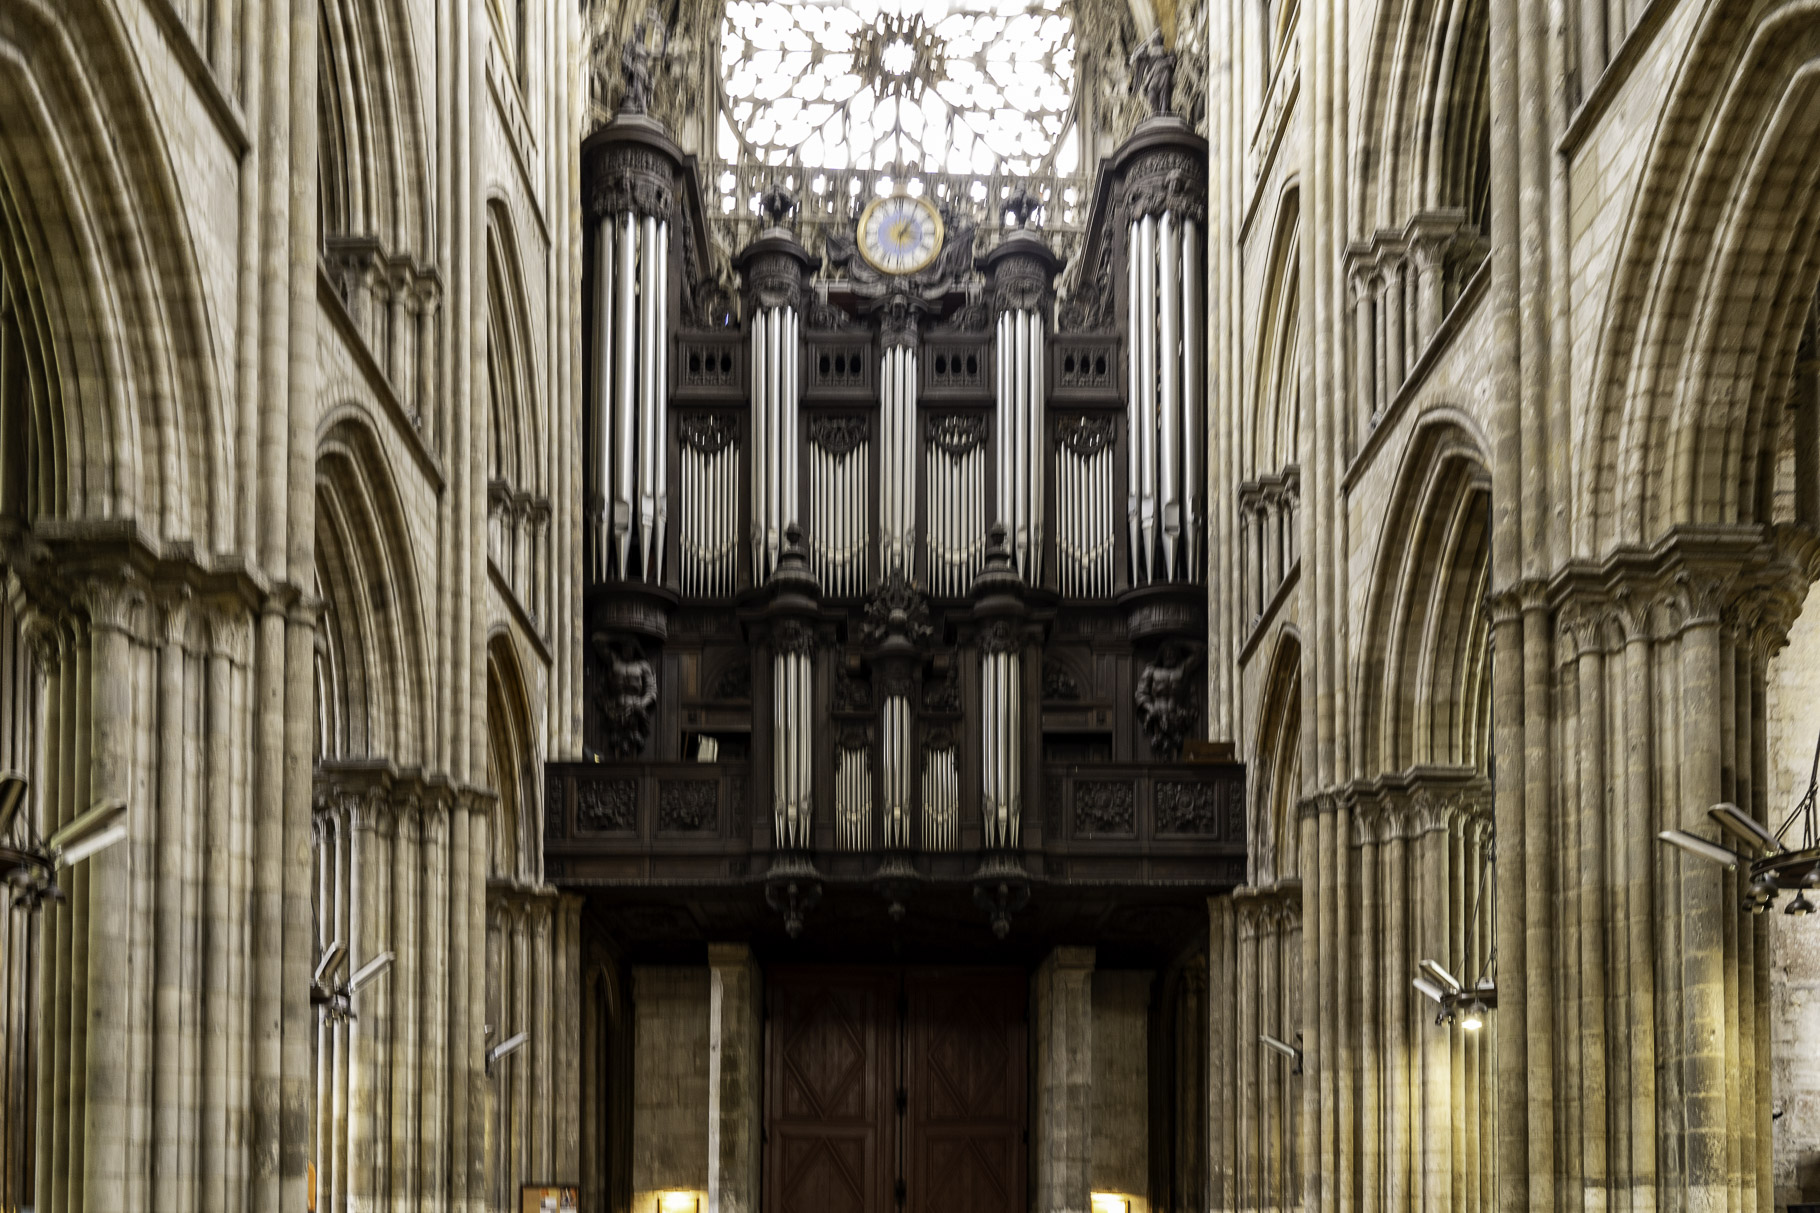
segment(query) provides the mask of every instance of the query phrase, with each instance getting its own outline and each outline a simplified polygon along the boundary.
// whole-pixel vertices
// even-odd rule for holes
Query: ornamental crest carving
[[[772,646],[778,655],[798,655],[812,658],[817,648],[817,641],[813,627],[799,620],[787,619],[776,625],[772,633]]]
[[[748,315],[757,310],[779,307],[800,311],[803,303],[802,264],[794,254],[780,250],[754,254],[742,267]]]
[[[1081,690],[1077,681],[1064,663],[1054,658],[1047,658],[1043,664],[1041,674],[1041,693],[1044,701],[1059,702],[1076,701],[1081,698]]]
[[[864,712],[871,710],[873,699],[870,683],[864,678],[841,672],[836,678],[833,691],[833,710],[837,712]]]
[[[1180,219],[1204,224],[1206,215],[1205,170],[1199,157],[1178,149],[1164,148],[1150,152],[1134,163],[1126,175],[1123,208],[1127,221],[1170,212]]]
[[[837,457],[848,455],[866,441],[869,433],[867,419],[861,416],[839,416],[831,417],[817,416],[810,419],[809,436],[811,441],[828,453]]]
[[[1072,415],[1061,417],[1057,423],[1057,439],[1059,444],[1078,457],[1087,458],[1093,456],[1112,443],[1114,435],[1114,422],[1109,416]]]
[[[1000,261],[994,272],[992,300],[992,311],[996,314],[1011,310],[1043,310],[1049,302],[1051,277],[1048,267],[1036,256],[1010,256]]]
[[[887,579],[880,583],[867,601],[862,629],[862,641],[869,646],[879,645],[894,631],[916,644],[925,643],[933,633],[927,599],[899,572],[894,571]]]
[[[690,449],[705,455],[715,454],[732,444],[736,436],[736,424],[730,415],[722,413],[688,413],[679,418],[679,429],[682,440]]]
[[[956,457],[966,454],[984,443],[987,433],[987,416],[982,413],[934,415],[926,421],[925,436],[928,442],[950,456]]]
[[[987,623],[979,632],[979,645],[983,653],[994,654],[1009,654],[1019,652],[1022,648],[1020,630],[1012,621],[1000,619]]]
[[[586,196],[588,219],[593,220],[629,213],[668,221],[674,213],[676,183],[674,166],[668,157],[652,149],[633,145],[609,145],[596,159]]]

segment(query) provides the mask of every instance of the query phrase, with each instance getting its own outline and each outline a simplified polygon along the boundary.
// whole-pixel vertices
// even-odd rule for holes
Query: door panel
[[[766,1209],[778,1213],[873,1213],[889,1208],[895,1161],[889,1136],[896,1069],[896,974],[867,970],[787,970],[768,975],[771,1062],[767,1094],[768,1165]]]
[[[1017,973],[912,973],[906,978],[908,1009],[906,1171],[910,1213],[1021,1213],[1024,1206],[1024,1151],[1027,978]]]
[[[808,968],[774,970],[766,974],[769,1005],[767,1094],[766,1211],[778,1213],[1023,1213],[1025,1181],[1026,978],[1022,973]],[[901,1177],[906,1204],[899,1206],[895,1192]]]

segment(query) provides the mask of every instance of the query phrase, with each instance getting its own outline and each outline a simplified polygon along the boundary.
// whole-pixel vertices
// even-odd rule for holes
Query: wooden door
[[[772,970],[766,974],[769,1001],[765,1169],[766,1213],[1024,1213],[1027,976],[1004,972],[804,968]]]
[[[766,1191],[766,1213],[883,1213],[891,1208],[896,1165],[892,1139],[897,1065],[897,973],[865,969],[781,970],[767,975],[770,1005]]]
[[[905,1175],[909,1213],[1024,1213],[1027,1046],[1026,1048],[1027,977],[1018,973],[911,973],[906,974],[907,1009]]]

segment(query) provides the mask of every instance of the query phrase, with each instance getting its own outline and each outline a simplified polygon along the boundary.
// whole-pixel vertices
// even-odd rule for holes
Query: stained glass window
[[[726,104],[720,123],[718,153],[728,163],[750,154],[767,163],[838,169],[905,169],[963,174],[1053,172],[1070,174],[1078,167],[1078,141],[1070,127],[1075,68],[1072,20],[1059,0],[728,0],[722,43]]]

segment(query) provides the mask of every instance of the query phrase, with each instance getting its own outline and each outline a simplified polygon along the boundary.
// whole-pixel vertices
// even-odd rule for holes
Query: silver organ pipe
[[[931,418],[927,425],[924,464],[928,509],[926,544],[930,592],[940,598],[965,596],[983,563],[988,522],[986,516],[986,449],[983,416],[953,415]]]
[[[950,747],[931,748],[924,752],[922,776],[922,815],[920,845],[924,851],[950,851],[958,849],[960,805],[958,773],[955,750]]]
[[[912,347],[894,346],[885,350],[882,362],[881,387],[882,452],[881,465],[881,577],[897,572],[908,578],[911,574],[915,516],[916,384],[916,352]]]
[[[750,321],[752,382],[751,538],[753,583],[762,584],[775,569],[786,530],[797,521],[800,460],[798,414],[798,320],[794,307],[774,306],[755,309]]]
[[[814,728],[810,655],[799,652],[778,652],[774,658],[773,776],[775,835],[778,847],[801,849],[811,845],[811,759]]]
[[[662,580],[667,511],[667,222],[626,209],[601,220],[596,228],[594,365],[591,376],[593,420],[597,449],[591,463],[597,497],[590,554],[591,575],[596,582],[612,577]]]
[[[869,751],[863,745],[856,748],[837,747],[835,756],[836,768],[835,801],[835,840],[837,849],[851,851],[871,850],[872,845],[872,801],[873,783]]]
[[[679,449],[681,523],[679,536],[680,580],[683,593],[696,596],[726,596],[734,593],[738,538],[736,504],[740,453],[730,418],[684,419],[679,427],[682,431]]]
[[[887,848],[901,849],[910,846],[913,770],[911,765],[912,743],[912,726],[910,702],[906,696],[894,695],[886,698],[881,715],[881,760],[884,794],[883,816],[884,844]]]
[[[1020,656],[1015,652],[986,651],[982,659],[982,708],[983,768],[982,825],[984,845],[989,848],[1004,848],[1017,846],[1019,817],[1021,813],[1021,703]]]
[[[1115,549],[1115,511],[1112,497],[1114,436],[1110,419],[1077,416],[1062,419],[1057,450],[1057,491],[1055,497],[1060,592],[1069,597],[1100,598],[1112,596]]]
[[[870,445],[866,439],[855,440],[845,427],[865,425],[862,418],[845,418],[835,422],[810,421],[810,525],[812,568],[824,593],[834,597],[855,597],[866,591],[865,568]]]
[[[1027,584],[1040,584],[1043,537],[1043,455],[1039,444],[1045,405],[1042,367],[1045,354],[1044,322],[1039,311],[1016,307],[1001,314],[997,327],[996,465],[997,469],[996,520],[1005,523],[1015,568]]]
[[[1207,447],[1201,331],[1205,322],[1200,265],[1201,241],[1198,222],[1169,211],[1133,219],[1130,230],[1127,435],[1132,578],[1134,583],[1200,579],[1205,569],[1205,483]]]

